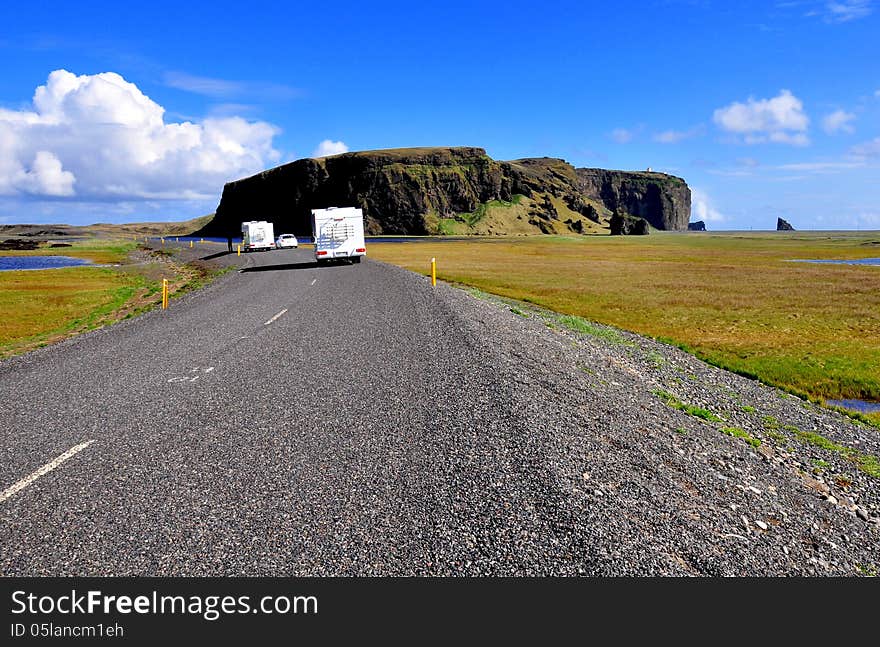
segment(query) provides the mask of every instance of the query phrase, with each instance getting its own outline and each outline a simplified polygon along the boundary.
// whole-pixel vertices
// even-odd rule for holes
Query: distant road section
[[[317,268],[308,249],[220,257],[238,268],[208,287],[140,317],[0,364],[0,575],[473,575],[850,573],[857,561],[877,556],[877,526],[818,499],[793,470],[651,396],[658,383],[640,349],[549,329],[545,321],[378,262]],[[674,366],[708,384],[733,385],[772,414],[809,415],[765,388],[706,366],[669,348],[664,370]],[[806,540],[817,518],[854,541],[835,562]]]

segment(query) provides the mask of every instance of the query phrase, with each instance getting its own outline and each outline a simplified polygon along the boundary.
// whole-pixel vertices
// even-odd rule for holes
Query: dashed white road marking
[[[193,382],[197,381],[201,374],[193,376],[188,375],[184,376],[175,376],[168,379],[168,383]],[[213,371],[215,367],[208,367],[204,368],[197,367],[190,369],[189,373],[198,373],[201,371],[206,374]]]
[[[19,481],[5,490],[0,495],[0,503],[2,503],[39,478],[50,472],[75,455],[96,441],[90,440],[75,446],[53,460]]]
[[[271,324],[287,312],[288,310],[286,307],[263,324],[265,325],[269,325]]]
[[[314,277],[310,284],[311,286],[315,285],[317,279],[315,278]]]

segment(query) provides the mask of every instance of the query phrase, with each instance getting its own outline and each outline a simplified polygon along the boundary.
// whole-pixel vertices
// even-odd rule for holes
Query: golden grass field
[[[48,247],[27,251],[4,251],[0,254],[7,256],[60,255],[86,258],[98,264],[113,264],[113,267],[86,266],[34,271],[0,271],[0,354],[0,358],[20,353],[135,314],[159,303],[162,277],[170,279],[172,291],[179,291],[194,284],[197,278],[192,268],[152,262],[128,264],[129,255],[137,247],[133,240],[91,239],[75,242],[71,247],[53,248]]]
[[[369,257],[430,274],[430,258],[437,257],[438,278],[615,326],[675,343],[715,364],[813,398],[857,398],[880,401],[880,267],[791,263],[790,259],[857,258],[880,257],[880,232],[733,233],[657,233],[643,237],[538,237],[447,242],[370,243]]]
[[[75,329],[85,329],[123,305],[134,294],[136,286],[129,276],[107,268],[75,267],[61,269],[34,271],[12,271],[0,272],[0,310],[5,314],[0,320],[0,356],[11,354],[61,338]]]

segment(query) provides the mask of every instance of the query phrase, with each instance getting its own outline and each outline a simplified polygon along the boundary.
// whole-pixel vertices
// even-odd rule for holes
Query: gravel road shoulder
[[[709,365],[676,348],[613,328],[587,323],[584,333],[570,329],[559,314],[474,291],[439,284],[435,294],[466,322],[467,334],[494,356],[495,379],[506,390],[531,437],[517,440],[532,460],[540,461],[560,495],[556,513],[570,521],[569,538],[595,552],[590,574],[801,575],[875,575],[880,565],[880,478],[871,472],[880,453],[880,431],[835,412],[803,401],[781,391]]]

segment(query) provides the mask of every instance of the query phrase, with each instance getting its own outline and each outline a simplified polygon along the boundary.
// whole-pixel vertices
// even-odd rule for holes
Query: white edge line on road
[[[96,441],[90,440],[75,446],[29,475],[3,491],[0,495],[0,503],[2,503],[39,478],[50,472],[75,455]]]
[[[286,307],[263,324],[268,325],[272,323],[287,312],[288,310]]]
[[[316,278],[312,278],[314,279],[312,280],[310,285],[312,286],[315,285],[317,279]]]

